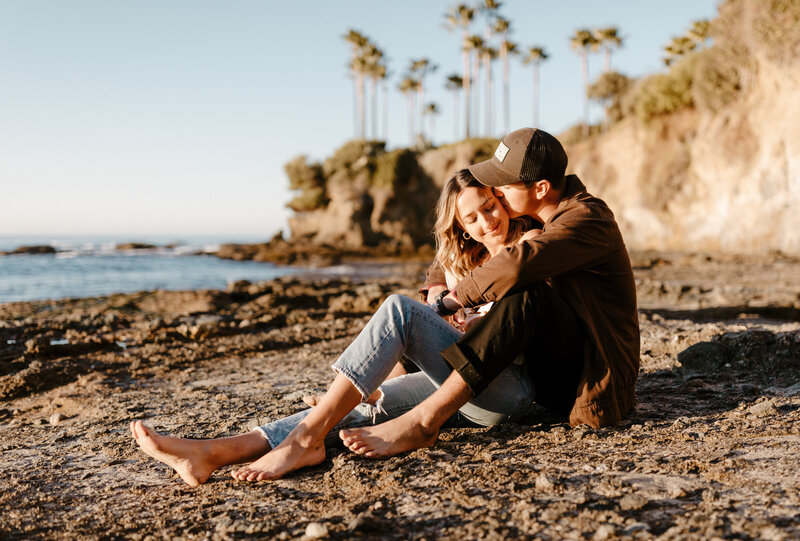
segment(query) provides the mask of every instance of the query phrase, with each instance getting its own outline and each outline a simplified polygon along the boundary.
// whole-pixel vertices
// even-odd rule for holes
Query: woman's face
[[[456,202],[456,216],[461,226],[473,239],[485,245],[489,249],[502,247],[508,234],[509,226],[509,217],[506,211],[491,190],[487,188],[466,187],[459,195]]]

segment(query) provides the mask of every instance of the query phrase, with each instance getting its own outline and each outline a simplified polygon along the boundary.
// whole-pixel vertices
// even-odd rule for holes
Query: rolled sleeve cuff
[[[455,343],[445,349],[440,353],[444,360],[455,370],[459,373],[473,394],[473,396],[477,396],[487,387],[489,382],[484,379],[476,369],[474,363],[464,351],[460,348],[458,343]]]

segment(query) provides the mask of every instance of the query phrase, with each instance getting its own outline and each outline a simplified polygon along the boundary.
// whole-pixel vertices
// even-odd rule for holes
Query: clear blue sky
[[[427,81],[426,98],[440,105],[433,139],[438,144],[453,140],[453,100],[442,84],[446,75],[461,71],[460,38],[441,26],[449,1],[429,0],[379,1],[271,0],[0,0],[0,235],[98,235],[213,234],[270,236],[287,225],[289,192],[282,164],[300,153],[320,160],[354,135],[352,82],[347,75],[349,48],[341,36],[354,27],[371,38],[388,54],[391,77],[389,146],[405,145],[408,140],[405,99],[394,88],[411,58],[427,57],[440,67]],[[661,70],[661,47],[697,19],[714,17],[718,0],[609,0],[566,0],[562,1],[506,0],[500,13],[513,22],[511,38],[524,48],[541,44],[551,56],[541,67],[541,127],[556,134],[581,119],[582,104],[579,58],[569,49],[569,38],[576,28],[616,25],[626,41],[612,59],[613,68],[634,77]],[[531,124],[531,71],[515,59],[511,69],[512,129]],[[589,60],[593,78],[598,72],[603,60],[597,54]],[[495,123],[502,132],[500,114]]]

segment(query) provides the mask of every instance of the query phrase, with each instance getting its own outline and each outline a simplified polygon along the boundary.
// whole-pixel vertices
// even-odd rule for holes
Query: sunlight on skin
[[[441,426],[474,396],[460,374],[454,370],[437,391],[411,410],[397,418],[375,426],[355,429],[342,430],[339,435],[343,442],[351,451],[369,458],[383,458],[435,444]]]
[[[325,459],[325,437],[332,428],[361,401],[361,394],[345,376],[338,374],[319,403],[278,446],[251,464],[231,473],[234,478],[243,481],[258,481],[278,478],[297,469],[318,464]]]
[[[262,455],[269,450],[269,445],[260,433],[254,432],[237,436],[212,440],[201,440],[180,438],[159,434],[139,421],[133,421],[130,426],[132,435],[141,450],[153,458],[173,468],[188,485],[196,486],[205,482],[218,467],[250,461]]]
[[[418,414],[413,410],[399,417],[373,427],[350,429],[340,431],[340,437],[344,443],[352,452],[370,458],[385,458],[424,447],[431,447],[436,443],[438,436],[438,430],[431,431],[425,428]]]

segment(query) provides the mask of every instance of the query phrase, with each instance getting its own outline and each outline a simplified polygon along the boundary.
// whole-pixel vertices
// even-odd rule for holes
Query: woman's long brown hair
[[[462,169],[446,182],[436,206],[436,220],[434,229],[437,251],[437,259],[444,270],[459,280],[463,279],[469,272],[489,258],[489,253],[485,246],[471,238],[463,238],[464,230],[458,221],[456,214],[456,205],[458,197],[465,188],[473,187],[485,190],[491,189],[481,184],[467,169]],[[509,220],[509,230],[505,242],[507,246],[515,243],[524,232],[533,227],[534,223],[532,219],[524,217]]]

